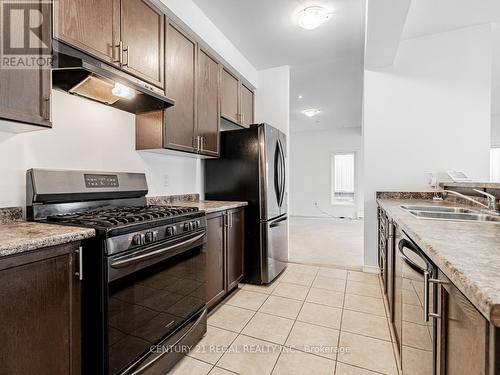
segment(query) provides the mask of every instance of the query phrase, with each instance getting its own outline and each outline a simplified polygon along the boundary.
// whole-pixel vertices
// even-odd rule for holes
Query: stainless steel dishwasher
[[[400,228],[396,234],[397,253],[396,260],[395,289],[395,327],[403,374],[420,375],[430,375],[436,373],[435,355],[436,345],[436,336],[435,311],[437,304],[436,298],[437,268],[425,255],[419,248]]]

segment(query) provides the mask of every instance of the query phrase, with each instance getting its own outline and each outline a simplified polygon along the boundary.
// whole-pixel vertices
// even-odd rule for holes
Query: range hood
[[[120,70],[102,62],[78,50],[58,41],[53,40],[53,59],[52,82],[54,88],[108,105],[118,109],[137,114],[164,109],[174,105],[174,101],[165,96],[163,90],[141,80]]]

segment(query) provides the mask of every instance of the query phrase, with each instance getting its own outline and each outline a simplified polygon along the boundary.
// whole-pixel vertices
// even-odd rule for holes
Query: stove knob
[[[133,236],[133,240],[132,241],[133,245],[143,245],[145,242],[145,235],[143,234],[137,234]]]
[[[167,227],[167,236],[171,236],[175,234],[174,231],[175,227]]]
[[[146,232],[145,237],[145,242],[152,242],[156,240],[157,240],[158,234],[158,233],[156,230],[155,232],[149,231],[151,232]]]
[[[196,228],[200,228],[201,224],[201,222],[202,221],[198,220],[196,222]]]
[[[188,231],[190,228],[190,227],[189,223],[185,222],[187,223],[184,223],[184,231]]]
[[[193,220],[189,225],[191,230],[194,230],[196,228],[196,224]]]

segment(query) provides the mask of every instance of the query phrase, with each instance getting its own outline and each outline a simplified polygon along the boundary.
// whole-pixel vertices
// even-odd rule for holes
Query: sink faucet
[[[485,208],[489,211],[491,211],[497,214],[500,214],[498,211],[497,206],[497,201],[495,196],[491,194],[478,189],[473,189],[474,191],[483,195],[487,197],[488,199],[488,204],[486,205],[479,201],[464,194],[451,190],[443,190],[443,192],[447,194],[450,193],[464,199],[474,203],[481,206]]]

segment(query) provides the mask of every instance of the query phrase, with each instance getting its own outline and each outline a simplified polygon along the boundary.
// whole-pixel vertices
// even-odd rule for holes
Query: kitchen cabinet
[[[387,216],[389,224],[389,238],[387,249],[389,255],[393,246],[393,261],[387,260],[388,278],[391,271],[393,275],[393,288],[392,303],[390,293],[385,294],[388,304],[393,306],[391,324],[395,335],[396,345],[403,371],[417,375],[491,375],[500,373],[500,330],[489,322],[446,276],[439,268],[435,266],[415,244],[413,240],[407,237],[391,217]],[[428,303],[426,303],[426,271],[428,276]],[[379,206],[379,220],[386,214]],[[426,311],[430,312],[428,322],[423,318]],[[379,232],[382,230],[379,222]],[[398,248],[401,243],[402,251]]]
[[[243,278],[244,263],[244,208],[240,208],[209,214],[207,217],[207,272],[208,277],[207,284],[207,305],[209,309],[215,306],[236,287]]]
[[[219,80],[220,74],[219,63],[206,52],[203,48],[199,48],[198,53],[197,90],[197,130],[196,135],[199,139],[201,151],[200,152],[206,155],[219,156],[220,137],[219,136],[220,113],[219,96]]]
[[[0,314],[2,318],[0,326],[0,335],[2,342],[0,353],[1,372],[9,375],[40,374],[54,375],[81,374],[81,360],[80,353],[81,343],[80,294],[81,282],[75,274],[79,268],[78,259],[79,243],[74,243],[39,250],[32,252],[0,259]]]
[[[254,92],[246,86],[234,75],[225,68],[222,68],[221,99],[221,116],[227,120],[240,125],[247,127],[254,122]]]
[[[121,57],[121,64],[124,70],[161,88],[164,88],[164,70],[165,46],[164,42],[165,26],[165,18],[164,14],[147,0],[121,0],[120,28]]]
[[[226,246],[227,262],[226,260],[227,267],[226,271],[227,277],[227,290],[233,290],[243,278],[244,270],[243,271],[244,263],[243,254],[244,244],[244,237],[245,239],[244,231],[245,227],[244,222],[244,209],[235,209],[227,212],[226,219],[227,232],[226,235]]]
[[[252,90],[248,88],[243,84],[241,84],[241,123],[244,127],[248,127],[254,123],[254,94]]]
[[[207,220],[207,242],[206,246],[207,260],[207,305],[210,307],[222,299],[226,292],[224,267],[225,259],[224,249],[225,243],[224,235],[225,229],[225,215],[217,213],[217,214],[208,215]]]
[[[222,76],[221,93],[221,116],[230,121],[236,123],[240,123],[239,112],[239,80],[227,70],[223,67],[221,75]]]
[[[437,352],[438,374],[446,375],[459,374],[476,375],[488,373],[488,345],[489,329],[488,322],[449,280],[440,270],[438,274],[437,313],[439,317],[436,321],[437,325]]]
[[[166,43],[166,94],[175,101],[175,105],[166,110],[165,139],[165,147],[171,149],[190,152],[195,152],[198,147],[197,139],[195,134],[196,130],[196,62],[197,43],[185,33],[176,25],[170,21],[167,22]]]
[[[219,63],[212,56],[193,39],[172,22],[168,21],[166,36],[166,94],[175,101],[175,105],[164,112],[153,112],[137,115],[136,120],[136,148],[140,150],[149,149],[164,149],[180,151],[218,158],[220,144],[219,133],[220,112],[219,97],[220,72]]]
[[[0,69],[0,120],[7,120],[7,122],[0,121],[0,131],[19,132],[31,130],[40,129],[39,127],[51,127],[51,71],[45,67],[40,67],[37,69]],[[44,22],[40,30],[41,32],[40,39],[45,42],[51,39],[50,35],[51,31],[50,17],[51,11],[50,4],[40,2],[40,10],[44,16]],[[13,24],[12,26],[19,29],[19,36],[23,31],[23,25],[19,24]],[[19,123],[24,123],[38,126],[36,127],[26,126]]]
[[[59,40],[65,42],[98,58],[108,63],[117,63],[119,52],[117,47],[120,39],[120,0],[96,0],[92,1],[84,0],[59,0],[54,2],[54,12],[55,16],[54,31],[54,37]]]
[[[59,40],[75,47],[107,63],[113,64],[134,75],[160,88],[164,88],[164,49],[165,15],[148,0],[61,0],[54,3],[55,22],[54,27],[54,37]]]

